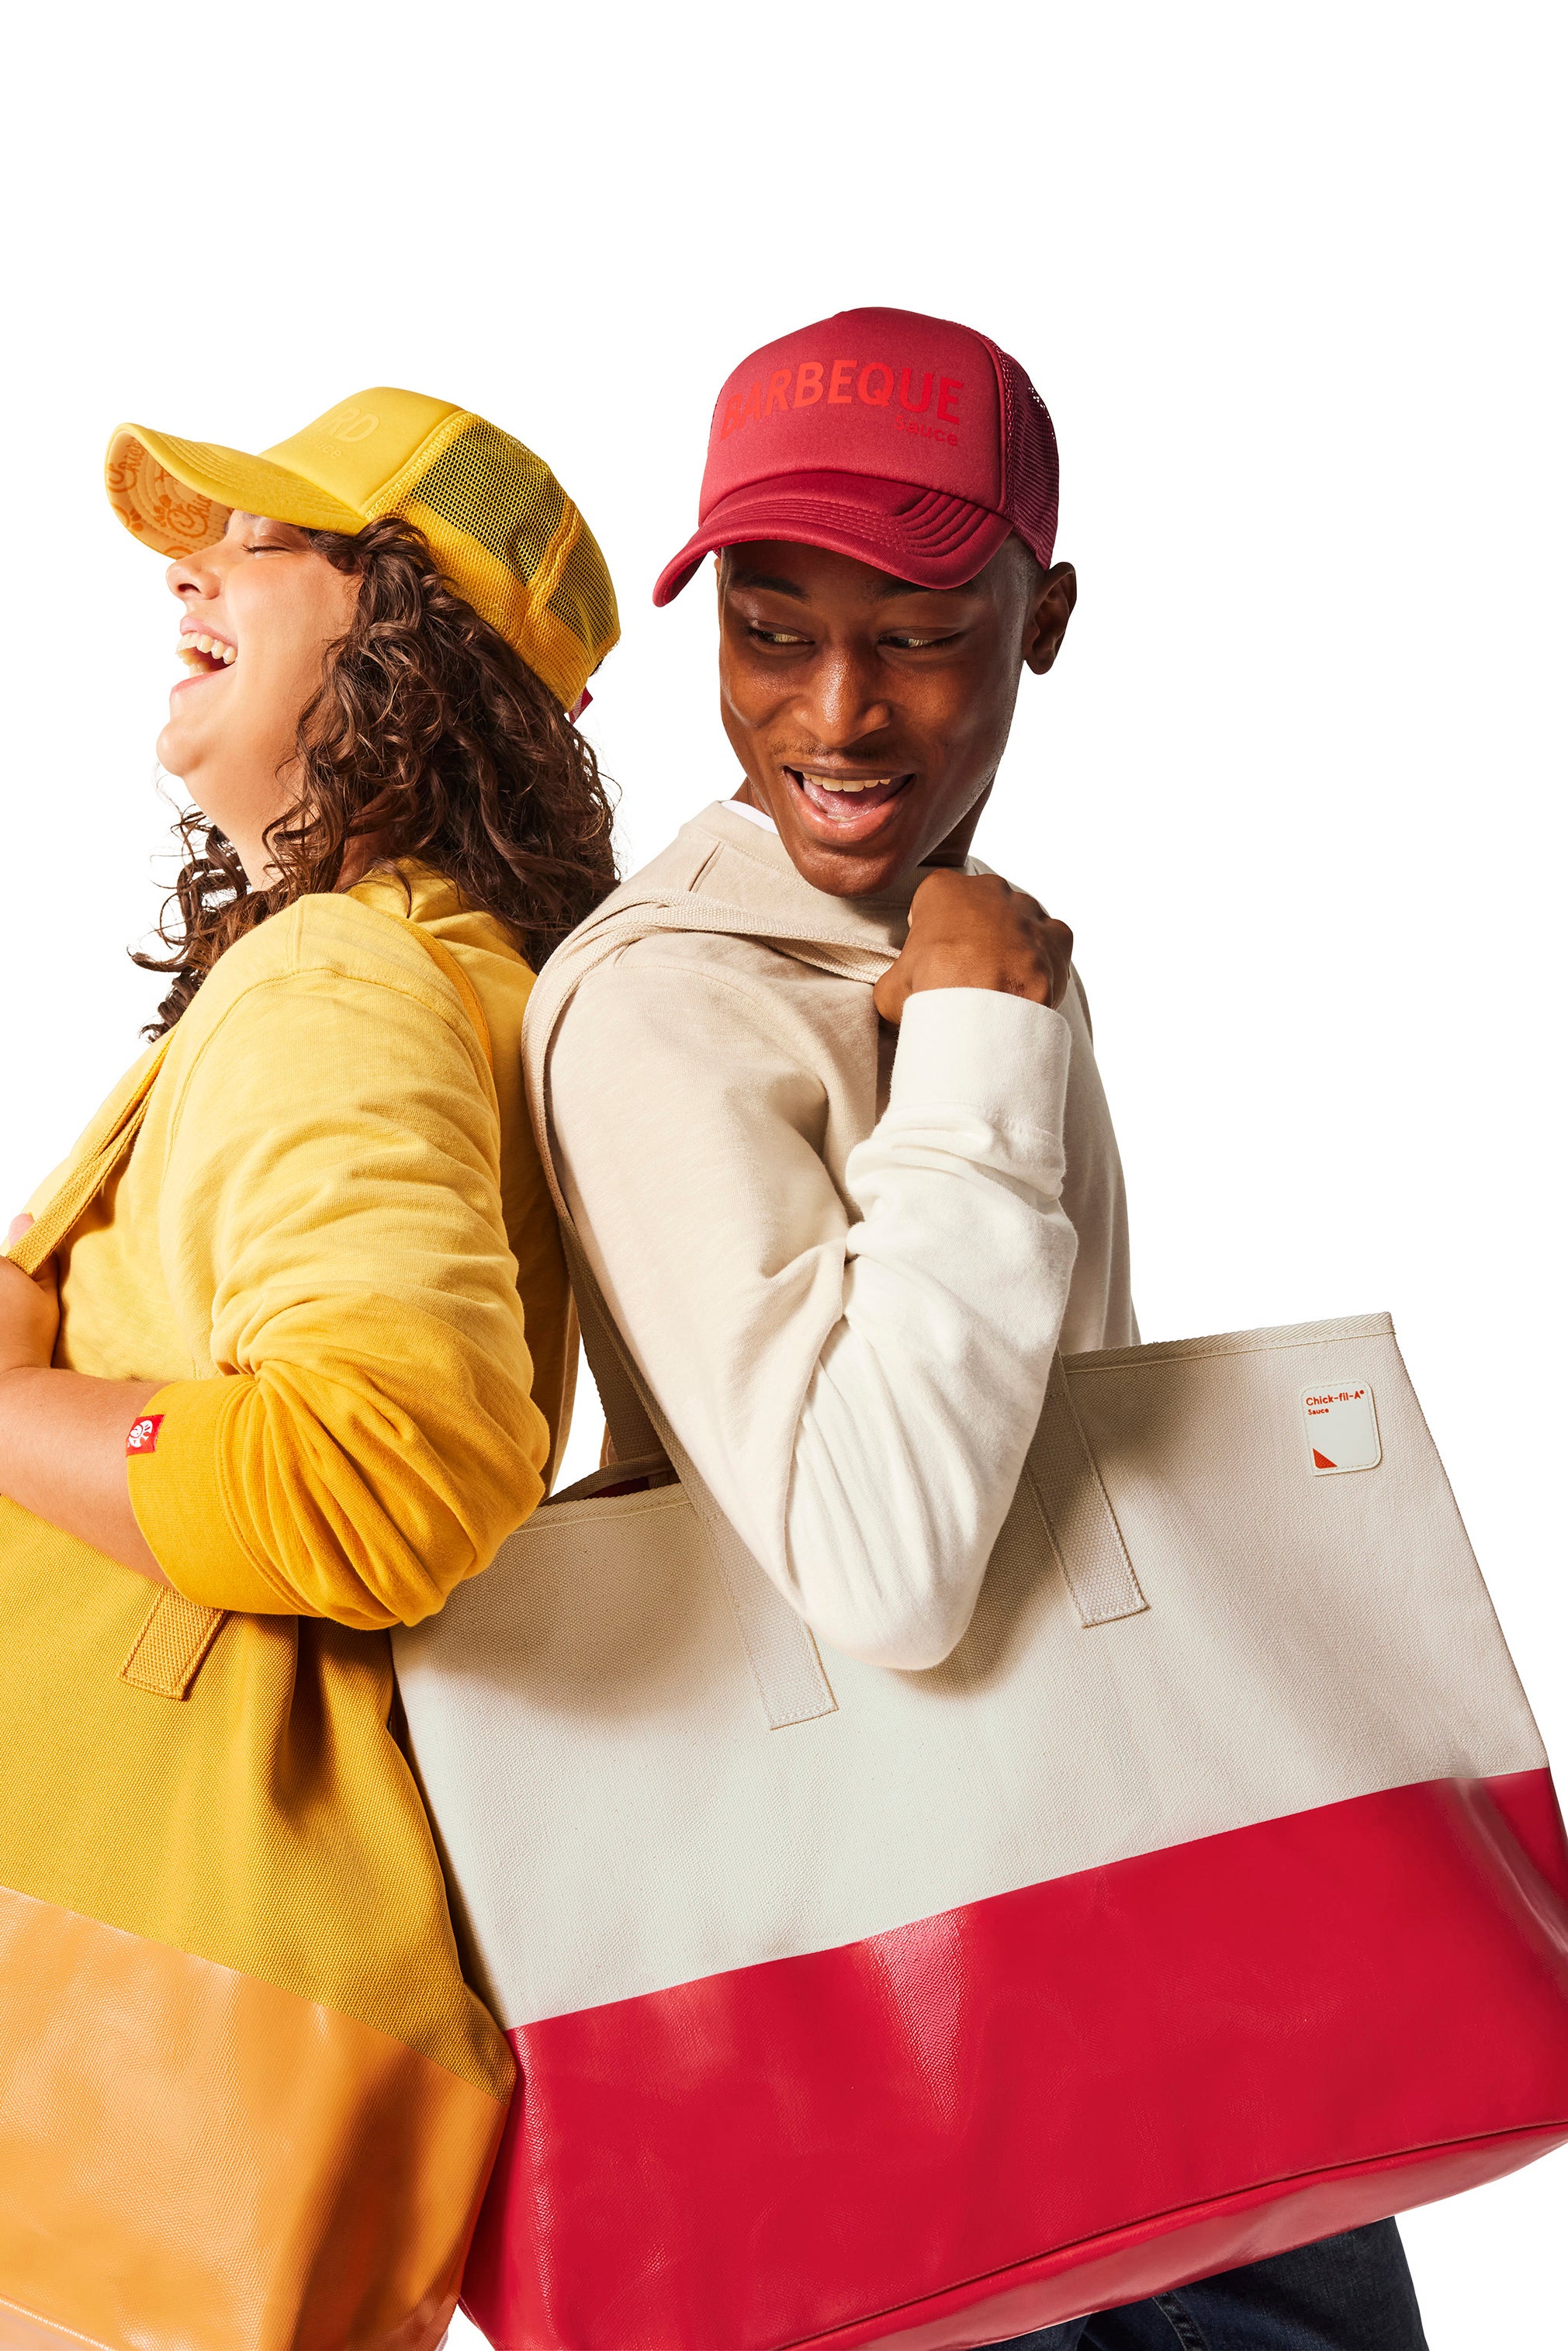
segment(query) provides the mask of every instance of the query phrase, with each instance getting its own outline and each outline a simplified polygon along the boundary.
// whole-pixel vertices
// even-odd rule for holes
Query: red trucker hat
[[[728,378],[716,405],[700,496],[698,529],[659,576],[653,600],[662,606],[681,591],[707,553],[746,540],[776,539],[823,546],[930,589],[951,588],[970,580],[1015,530],[1049,567],[1057,524],[1059,468],[1050,414],[1021,366],[986,337],[954,322],[892,308],[858,308],[806,327],[752,353]]]

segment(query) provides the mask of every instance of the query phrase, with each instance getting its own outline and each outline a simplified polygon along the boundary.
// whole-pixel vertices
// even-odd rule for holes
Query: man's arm
[[[998,993],[960,987],[919,995],[905,1011],[887,1112],[848,1163],[847,1184],[861,1217],[847,1232],[841,1317],[821,1348],[797,1427],[786,1524],[796,1604],[833,1645],[886,1665],[916,1667],[940,1663],[962,1638],[1040,1416],[1071,1282],[1077,1240],[1059,1202],[1064,1164],[1060,1144],[1071,1040],[1059,1014]]]
[[[1061,1128],[1070,1040],[1066,1022],[1042,1000],[1059,977],[1036,972],[1037,999],[1018,986],[893,986],[903,1025],[887,1113],[848,1162],[848,1211],[816,1146],[825,1107],[808,1035],[793,1029],[786,995],[648,947],[585,980],[556,1040],[550,1070],[554,1132],[569,1198],[605,1293],[666,1413],[721,1508],[802,1615],[835,1646],[888,1666],[935,1665],[962,1636],[1039,1416],[1071,1279],[1075,1238],[1061,1206]],[[928,962],[928,974],[952,968],[949,936]]]

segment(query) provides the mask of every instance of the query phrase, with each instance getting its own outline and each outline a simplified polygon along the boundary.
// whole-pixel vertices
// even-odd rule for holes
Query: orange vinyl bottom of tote
[[[0,1892],[0,2346],[19,2351],[72,2341],[124,2351],[432,2351],[454,2309],[470,2230],[474,2180],[484,2177],[505,2117],[502,2104],[416,2051],[358,2021],[234,1970],[3,1888]]]

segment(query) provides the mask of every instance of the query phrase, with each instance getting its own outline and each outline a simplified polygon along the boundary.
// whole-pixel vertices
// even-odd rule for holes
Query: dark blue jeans
[[[1427,2351],[1415,2291],[1396,2225],[1388,2220],[1148,2299],[1010,2340],[994,2351]]]

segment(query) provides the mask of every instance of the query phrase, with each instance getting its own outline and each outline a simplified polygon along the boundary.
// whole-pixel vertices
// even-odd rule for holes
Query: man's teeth
[[[854,779],[843,778],[831,778],[807,771],[801,770],[802,779],[814,788],[827,792],[856,794],[868,790],[879,789],[890,784],[894,779],[891,776]]]
[[[204,633],[187,632],[181,634],[177,648],[180,657],[194,669],[203,666],[196,656],[203,655],[221,666],[232,665],[237,657],[237,648]]]

